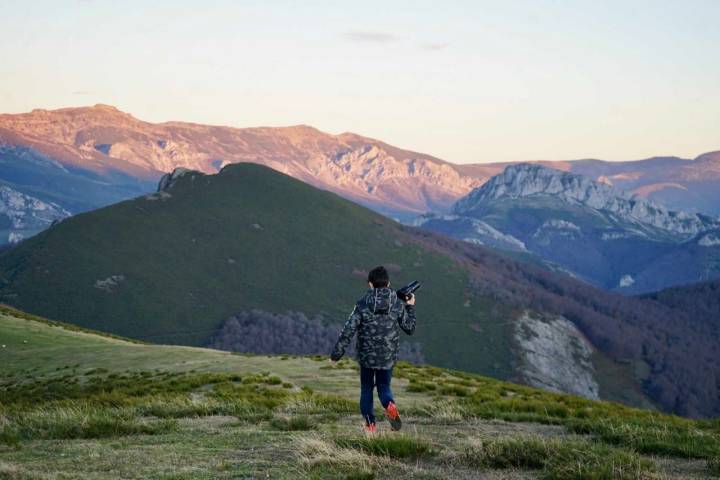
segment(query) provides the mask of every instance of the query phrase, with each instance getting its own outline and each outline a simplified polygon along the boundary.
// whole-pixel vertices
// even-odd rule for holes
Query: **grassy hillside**
[[[147,341],[202,346],[230,316],[255,309],[280,315],[291,311],[319,317],[328,324],[340,325],[366,287],[366,269],[385,263],[396,286],[418,278],[424,282],[418,301],[419,326],[415,338],[427,363],[510,379],[516,378],[519,362],[514,335],[516,318],[527,309],[563,316],[574,323],[608,361],[595,362],[601,397],[645,404],[644,394],[666,409],[682,414],[713,416],[719,407],[713,400],[720,386],[706,381],[704,371],[717,370],[718,359],[706,353],[715,338],[657,303],[610,294],[561,275],[499,255],[487,249],[402,226],[364,208],[260,165],[240,164],[227,166],[217,176],[188,172],[163,191],[70,218],[0,255],[0,301],[33,313],[87,327]],[[686,342],[669,341],[681,336]]]
[[[209,176],[195,173],[180,178],[168,192],[125,202],[73,217],[4,254],[0,260],[0,300],[31,312],[80,325],[145,340],[202,346],[227,317],[250,308],[279,313],[298,310],[312,316],[319,314],[334,322],[344,321],[358,297],[366,290],[366,270],[381,263],[390,267],[395,286],[419,278],[424,284],[419,310],[423,327],[417,336],[429,361],[504,377],[511,375],[510,347],[502,306],[487,303],[470,292],[468,273],[441,253],[412,244],[397,224],[366,209],[261,166],[242,164],[226,167],[221,174]],[[483,325],[482,335],[466,326]],[[445,346],[453,343],[452,355]]]
[[[720,473],[720,424],[716,421],[696,421],[536,390],[462,372],[403,364],[397,368],[394,391],[406,421],[403,433],[391,433],[385,421],[380,423],[381,435],[368,439],[361,435],[356,405],[358,373],[350,360],[333,367],[324,358],[247,356],[196,348],[136,343],[79,330],[3,308],[0,314],[0,361],[5,366],[0,374],[0,479],[74,478],[95,479],[127,478],[160,479],[275,478],[413,478],[622,479],[709,478]]]

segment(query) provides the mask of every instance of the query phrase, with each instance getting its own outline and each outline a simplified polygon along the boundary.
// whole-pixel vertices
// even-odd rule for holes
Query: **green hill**
[[[703,372],[717,367],[717,359],[698,355],[714,337],[691,329],[671,310],[654,302],[614,295],[532,265],[523,264],[480,247],[403,226],[333,194],[312,187],[266,167],[250,164],[229,165],[215,176],[178,170],[160,192],[72,217],[0,255],[0,301],[32,313],[86,327],[146,341],[205,346],[231,316],[254,310],[270,314],[301,313],[330,327],[340,325],[365,287],[365,270],[380,263],[389,267],[395,286],[418,278],[425,283],[418,300],[419,328],[411,341],[418,342],[424,360],[431,364],[521,381],[544,381],[553,388],[578,392],[574,376],[552,366],[541,373],[525,371],[532,362],[524,342],[534,341],[521,317],[540,327],[549,322],[578,330],[565,339],[571,353],[565,364],[584,364],[582,374],[601,397],[644,407],[654,404],[682,415],[713,416],[719,407],[712,399],[720,386],[706,381]],[[263,331],[262,335],[279,336],[282,331]],[[668,342],[675,337],[684,337],[685,342]],[[577,342],[591,342],[578,351]],[[586,356],[577,363],[575,353]]]
[[[16,479],[55,478],[112,479],[339,478],[479,478],[612,479],[706,478],[719,474],[720,424],[716,421],[695,421],[566,395],[554,394],[457,371],[400,364],[396,370],[395,394],[405,418],[405,433],[390,433],[386,423],[380,422],[381,435],[371,438],[362,437],[356,411],[357,375],[353,362],[345,360],[333,368],[324,358],[239,355],[199,348],[143,344],[59,324],[3,307],[0,311],[0,360],[4,367],[0,375],[0,478]]]
[[[129,201],[70,218],[5,254],[0,262],[0,300],[28,311],[87,327],[145,340],[202,346],[227,317],[252,308],[277,313],[296,311],[342,323],[366,287],[364,270],[380,263],[390,266],[394,285],[420,278],[425,283],[421,302],[423,329],[418,334],[428,360],[505,377],[512,375],[507,330],[497,318],[504,311],[490,312],[490,307],[468,290],[469,274],[440,252],[416,244],[396,223],[357,205],[261,166],[243,164],[226,167],[221,174],[206,176],[195,172],[181,177],[166,192]],[[482,336],[465,327],[478,322],[486,327]],[[451,358],[445,345],[451,341],[456,346]],[[477,306],[471,309],[464,306],[468,301]]]

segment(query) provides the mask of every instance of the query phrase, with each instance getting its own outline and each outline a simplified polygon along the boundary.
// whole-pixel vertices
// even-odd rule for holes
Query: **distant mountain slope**
[[[426,362],[513,379],[547,388],[618,400],[637,405],[651,405],[645,392],[666,409],[689,415],[711,415],[715,410],[706,397],[717,393],[712,385],[700,384],[699,375],[718,368],[717,359],[702,354],[718,339],[660,304],[600,291],[576,281],[466,243],[399,225],[366,209],[259,165],[241,164],[227,166],[216,176],[180,170],[164,179],[163,191],[72,217],[0,255],[0,300],[36,313],[88,327],[146,340],[203,345],[232,318],[246,318],[253,310],[296,318],[316,318],[329,325],[341,323],[364,288],[365,269],[382,262],[391,269],[395,286],[416,278],[425,282],[418,304],[420,326],[416,336],[405,340],[417,343]],[[686,342],[669,344],[666,338],[685,337]],[[551,359],[538,364],[533,358]]]
[[[0,180],[12,183],[22,169],[22,180],[13,187],[29,196],[38,193],[59,197],[54,202],[74,213],[94,208],[151,191],[161,175],[181,166],[211,174],[230,163],[253,162],[266,165],[320,188],[332,191],[384,214],[405,220],[428,211],[446,213],[453,203],[504,169],[507,163],[455,165],[429,155],[398,148],[381,141],[350,133],[331,135],[307,126],[282,127],[236,128],[179,122],[148,123],[105,104],[92,107],[68,108],[50,111],[37,109],[29,113],[0,115],[0,165],[11,163],[13,170],[0,169]],[[661,157],[629,162],[608,162],[597,160],[538,162],[544,165],[584,175],[657,200],[673,208],[720,214],[720,177],[717,153],[708,153],[693,161],[672,157]],[[38,158],[48,165],[38,169]],[[107,186],[106,191],[98,190],[98,184]]]
[[[96,171],[88,168],[64,164],[30,147],[3,145],[0,139],[0,182],[22,193],[38,198],[47,203],[54,203],[74,214],[100,207],[152,191],[156,186],[160,171],[147,176],[136,176],[134,172],[126,172],[120,169],[100,169]]]
[[[36,198],[22,193],[0,182],[0,238],[10,243],[16,243],[43,230],[56,221],[70,216],[70,212],[63,209],[54,203],[47,203]]]
[[[88,108],[70,108],[51,111],[37,110],[27,114],[0,115],[0,144],[29,148],[66,166],[81,168],[102,176],[111,171],[123,172],[135,178],[157,180],[161,174],[182,167],[213,174],[228,163],[251,162],[263,164],[321,188],[333,191],[355,201],[392,215],[415,214],[429,210],[446,209],[454,201],[484,179],[460,174],[456,166],[430,156],[397,148],[380,141],[350,133],[331,135],[307,126],[275,128],[236,128],[177,122],[154,124],[141,121],[110,106],[98,105]]]
[[[624,190],[643,196],[677,210],[683,210],[720,216],[720,151],[702,154],[691,161],[674,157],[657,157],[641,161],[627,162],[605,162],[597,160],[586,160],[571,162],[570,172],[587,176],[596,180],[606,182]]]
[[[656,292],[644,295],[643,298],[651,299],[659,302],[673,309],[687,313],[689,317],[698,322],[703,322],[709,325],[717,331],[720,331],[720,280],[701,282],[684,286],[671,288]]]
[[[534,164],[512,165],[456,203],[450,216],[426,215],[416,222],[426,228],[442,232],[463,240],[518,252],[528,252],[562,267],[573,274],[603,288],[632,293],[654,291],[671,286],[720,276],[720,220],[705,215],[669,210],[664,206],[584,177]]]

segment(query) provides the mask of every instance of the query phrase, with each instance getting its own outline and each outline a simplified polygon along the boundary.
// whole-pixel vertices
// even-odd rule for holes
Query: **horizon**
[[[148,6],[136,1],[121,7],[100,1],[43,2],[10,1],[2,18],[0,109],[1,113],[26,113],[36,108],[48,110],[103,103],[152,123],[176,121],[244,128],[307,125],[332,134],[351,132],[459,164],[596,158],[615,162],[665,156],[689,158],[720,149],[713,127],[718,124],[720,67],[713,60],[713,45],[720,43],[720,33],[713,26],[720,17],[720,3],[698,0],[681,5],[670,2],[596,3],[584,1],[560,5],[550,2],[453,2],[437,9],[431,2],[384,4],[340,7],[320,0],[299,8],[288,2],[238,4],[222,0],[203,5],[189,0]]]

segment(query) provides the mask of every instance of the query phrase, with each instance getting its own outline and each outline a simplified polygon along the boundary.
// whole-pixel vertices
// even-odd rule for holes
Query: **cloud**
[[[449,47],[449,43],[427,43],[429,44],[425,44],[421,45],[421,49],[429,51],[432,51],[443,50]]]
[[[347,40],[355,42],[384,44],[391,43],[398,41],[399,37],[394,34],[387,32],[364,30],[351,30],[343,33],[342,36]]]

